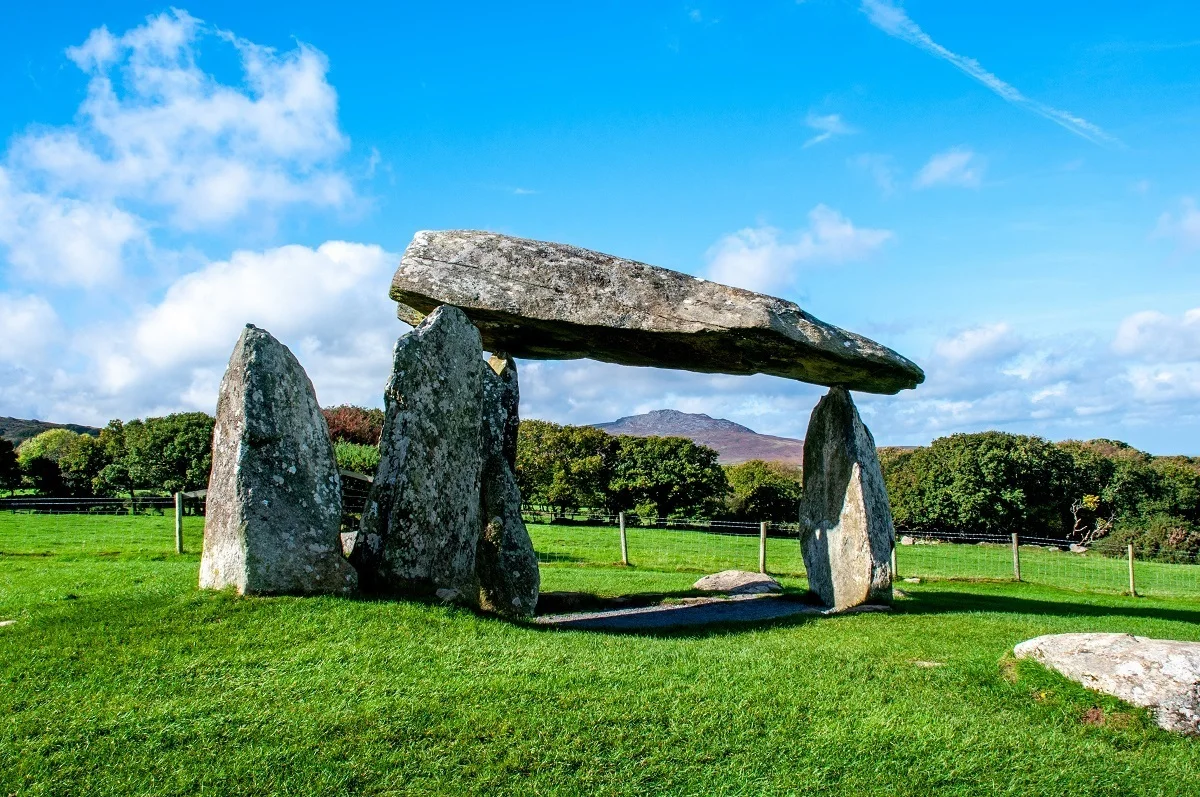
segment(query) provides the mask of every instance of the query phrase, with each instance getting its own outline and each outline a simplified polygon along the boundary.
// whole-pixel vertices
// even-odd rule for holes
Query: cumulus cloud
[[[0,363],[21,364],[36,361],[47,347],[59,338],[61,331],[58,315],[48,302],[40,296],[0,293]]]
[[[117,36],[104,27],[93,30],[83,45],[67,49],[67,57],[88,76],[87,93],[71,125],[55,128],[35,127],[13,139],[0,172],[0,238],[10,263],[28,277],[87,287],[118,279],[130,247],[147,242],[147,229],[166,226],[176,231],[208,229],[288,206],[343,207],[354,198],[349,181],[335,163],[348,144],[337,123],[337,94],[326,79],[328,64],[322,53],[304,44],[282,53],[205,25],[185,11],[171,10]],[[240,65],[240,81],[225,84],[197,64],[202,44],[207,49],[228,48]]]
[[[147,238],[143,221],[105,201],[93,202],[17,190],[5,169],[0,168],[0,241],[7,249],[8,261],[27,277],[58,284],[89,286],[110,281],[121,273],[126,248]]]
[[[160,302],[143,310],[131,325],[90,351],[96,370],[94,382],[100,394],[160,402],[210,410],[215,404],[216,388],[234,342],[247,322],[264,328],[292,347],[309,372],[323,402],[355,401],[376,405],[389,367],[391,346],[404,328],[395,318],[394,308],[384,289],[397,258],[378,247],[332,240],[314,249],[293,244],[260,252],[238,251],[229,260],[211,263],[173,283]],[[90,348],[85,335],[79,346]]]
[[[1167,238],[1175,241],[1182,250],[1189,251],[1200,249],[1200,209],[1193,198],[1184,198],[1181,202],[1178,214],[1167,212],[1161,215],[1154,233],[1155,237]]]
[[[980,186],[986,166],[985,161],[972,150],[965,148],[954,148],[932,156],[918,173],[914,181],[914,187],[920,189],[938,186],[954,186],[976,188]]]
[[[184,11],[175,10],[148,19],[145,24],[117,37],[104,28],[94,30],[83,45],[67,50],[68,57],[89,76],[88,91],[73,127],[34,131],[17,139],[9,156],[57,190],[160,204],[171,210],[175,221],[189,228],[227,221],[255,204],[277,205],[295,202],[335,207],[346,202],[352,193],[345,175],[328,165],[348,144],[337,126],[337,94],[326,80],[327,62],[322,53],[302,43],[285,54],[210,28]],[[230,45],[240,60],[242,79],[239,85],[225,85],[197,65],[201,39]]]
[[[911,44],[928,53],[951,64],[989,89],[1008,102],[1033,112],[1094,143],[1119,143],[1115,138],[1096,125],[1080,117],[1030,98],[986,69],[976,60],[951,51],[935,41],[918,26],[905,12],[891,0],[861,0],[860,10],[866,15],[871,24],[889,35]]]
[[[857,227],[838,211],[821,204],[809,211],[809,228],[788,233],[770,226],[743,229],[719,239],[707,252],[708,266],[706,276],[716,281],[753,290],[769,291],[787,287],[794,279],[798,264],[809,262],[838,263],[867,257],[892,239],[893,233],[889,230]]]
[[[839,114],[820,115],[810,112],[806,117],[806,126],[818,131],[818,134],[805,141],[802,147],[806,148],[823,142],[835,137],[855,133],[855,129],[844,122]]]

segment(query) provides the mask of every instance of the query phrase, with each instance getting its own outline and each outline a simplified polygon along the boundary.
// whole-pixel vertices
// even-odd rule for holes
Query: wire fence
[[[588,514],[574,517],[529,511],[525,519],[542,565],[619,566],[703,574],[725,569],[758,570],[761,561],[772,575],[799,577],[805,576],[798,524],[767,523],[765,536],[760,523],[626,517],[622,536],[619,516]],[[1087,592],[1200,598],[1200,556],[1178,554],[1178,561],[1169,563],[1106,555],[1067,540],[1017,535],[1015,546],[1013,536],[962,533],[919,536],[897,535],[894,579],[918,580],[1019,581]]]
[[[798,524],[766,523],[649,517],[598,514],[566,515],[528,510],[524,515],[541,566],[628,567],[643,570],[705,574],[727,569],[762,570],[774,575],[801,578],[805,575]],[[1058,539],[1018,536],[1015,546],[1012,537],[965,533],[897,537],[894,577],[902,589],[904,579],[1021,581],[1087,592],[1200,598],[1200,558],[1184,554],[1171,563],[1108,555]],[[0,499],[0,557],[65,553],[134,553],[167,554],[176,550],[174,501],[167,496],[139,496],[131,498],[55,499],[24,497]],[[181,519],[184,550],[198,554],[202,545],[204,500],[201,494],[183,498],[184,515]],[[344,530],[355,530],[371,486],[368,480],[343,476]]]

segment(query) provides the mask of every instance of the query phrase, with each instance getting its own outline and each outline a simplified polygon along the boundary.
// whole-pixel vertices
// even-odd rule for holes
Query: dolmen
[[[386,412],[380,460],[358,531],[340,540],[341,493],[337,467],[311,384],[291,353],[264,331],[248,325],[232,355],[218,404],[200,586],[249,593],[346,593],[422,596],[512,617],[528,617],[535,610],[540,586],[536,554],[521,517],[515,466],[519,394],[515,357],[534,359],[590,358],[616,363],[728,374],[770,374],[831,387],[812,414],[805,445],[801,543],[811,591],[834,610],[889,601],[894,530],[874,442],[856,410],[849,390],[891,394],[920,385],[925,375],[914,363],[876,342],[824,323],[791,302],[580,248],[476,231],[417,232],[396,270],[389,293],[412,330],[398,339],[385,395]]]
[[[918,365],[876,342],[820,321],[790,301],[712,282],[675,271],[562,244],[521,239],[489,232],[456,230],[418,232],[404,254],[392,282],[390,296],[397,302],[400,319],[418,325],[440,306],[455,305],[480,330],[483,348],[529,359],[590,358],[620,364],[733,374],[769,374],[831,387],[812,414],[805,441],[801,541],[811,591],[835,610],[891,601],[891,559],[895,531],[874,440],[860,418],[849,391],[890,394],[919,385],[925,377]]]

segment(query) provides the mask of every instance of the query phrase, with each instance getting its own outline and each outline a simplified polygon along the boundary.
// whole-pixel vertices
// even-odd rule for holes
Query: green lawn
[[[0,618],[17,622],[0,630],[0,794],[637,794],[740,795],[809,793],[903,795],[1195,794],[1200,777],[1200,741],[1159,732],[1142,712],[1093,694],[1033,665],[1006,660],[1013,644],[1041,633],[1085,630],[1118,631],[1177,639],[1200,639],[1200,601],[1085,594],[1026,584],[932,581],[910,586],[892,614],[790,619],[753,627],[636,635],[544,630],[417,602],[307,598],[240,598],[196,591],[198,554],[172,555],[171,518],[53,518],[0,515]],[[618,593],[686,591],[695,574],[633,555],[635,568],[583,566],[593,554],[580,546],[572,559],[543,566],[544,589]],[[187,549],[198,551],[200,525],[187,517]],[[533,528],[539,547],[548,548],[553,530]],[[572,553],[562,534],[555,550]]]

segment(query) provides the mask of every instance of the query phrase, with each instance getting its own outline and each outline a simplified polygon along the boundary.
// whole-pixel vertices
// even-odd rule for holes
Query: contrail
[[[1094,143],[1101,144],[1120,144],[1121,142],[1093,123],[1025,96],[1016,88],[985,69],[974,59],[952,52],[936,42],[908,17],[904,10],[894,5],[891,0],[861,0],[860,9],[874,26],[888,34],[911,44],[950,63],[985,86],[1010,103],[1023,107]]]

